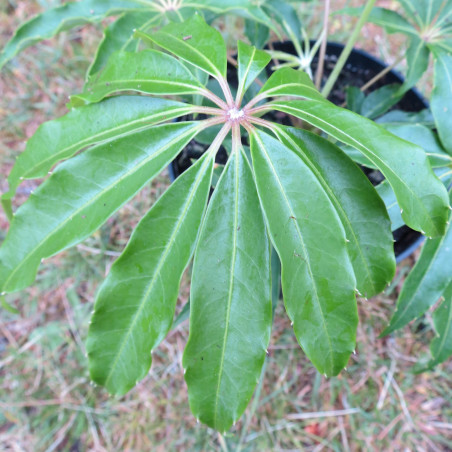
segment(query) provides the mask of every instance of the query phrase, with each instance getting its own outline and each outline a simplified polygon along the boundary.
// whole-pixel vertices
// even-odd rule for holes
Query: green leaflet
[[[269,39],[270,35],[270,31],[268,27],[258,22],[246,18],[245,23],[245,27],[244,31],[247,38],[256,48],[261,49],[265,46]]]
[[[238,72],[239,84],[238,91],[239,93],[238,97],[241,102],[244,94],[257,77],[268,64],[272,58],[266,51],[259,50],[240,41],[238,43]]]
[[[407,225],[414,229],[422,232],[431,237],[436,237],[444,234],[448,212],[448,196],[445,188],[433,173],[424,151],[416,145],[407,142],[391,134],[379,125],[348,110],[342,109],[328,102],[300,101],[293,100],[289,102],[274,102],[270,105],[275,109],[293,115],[319,128],[338,140],[357,149],[380,170],[391,185],[397,197],[399,205],[403,210],[402,217]]]
[[[219,14],[234,13],[243,17],[257,21],[271,28],[278,36],[278,30],[274,27],[270,18],[265,13],[262,7],[253,0],[184,0],[183,7],[205,10],[209,10],[215,13]]]
[[[417,36],[411,37],[411,42],[406,55],[408,68],[407,74],[401,90],[402,94],[412,88],[419,80],[427,70],[429,62],[430,52],[424,40]]]
[[[323,97],[315,87],[313,83],[307,74],[300,70],[295,70],[291,68],[285,67],[279,69],[272,74],[260,91],[259,95],[266,98],[276,96],[295,96],[313,100],[320,100],[324,101]]]
[[[302,38],[301,29],[302,31],[302,25],[298,17],[297,12],[291,4],[280,0],[267,0],[261,4],[264,9],[272,19],[280,25],[284,32],[287,32],[288,36],[293,36],[297,41],[301,42]]]
[[[13,292],[24,288],[33,282],[41,259],[49,257],[80,242],[87,237],[167,165],[190,140],[195,136],[199,129],[199,125],[194,123],[180,123],[160,126],[95,147],[61,164],[49,179],[41,185],[25,204],[19,208],[13,220],[7,236],[0,250],[0,292]]]
[[[408,15],[423,29],[425,25],[429,25],[435,17],[441,8],[445,1],[446,0],[399,0]]]
[[[420,14],[421,14],[422,8],[419,3],[415,0],[398,0],[401,4],[409,18],[414,22],[420,27],[422,28],[424,24],[423,20]]]
[[[358,318],[354,291],[356,283],[347,250],[345,233],[340,220],[321,184],[297,154],[283,144],[261,131],[256,131],[251,137],[251,151],[257,187],[271,238],[280,258],[282,267],[282,289],[287,312],[293,323],[295,334],[304,351],[319,371],[329,376],[338,374],[346,365],[355,344]]]
[[[106,65],[109,59],[115,52],[122,51],[136,51],[138,46],[138,42],[133,36],[135,29],[145,29],[150,26],[158,23],[163,18],[161,14],[154,12],[141,12],[139,13],[129,13],[125,14],[107,27],[104,31],[104,36],[97,50],[93,61],[88,71],[88,76],[91,76],[98,72]]]
[[[133,11],[152,9],[152,1],[118,0],[84,0],[76,2],[70,2],[56,8],[51,9],[35,17],[21,25],[16,31],[14,35],[4,48],[0,55],[0,68],[18,53],[22,50],[42,40],[50,38],[60,32],[82,24],[98,22],[108,16],[121,13],[126,10]]]
[[[199,68],[217,78],[226,78],[227,55],[225,43],[219,31],[207,25],[200,15],[196,15],[182,23],[172,23],[149,35],[141,32],[137,32],[137,36],[148,39],[164,49],[172,53],[187,62]]]
[[[409,141],[421,147],[425,152],[433,169],[445,166],[452,166],[452,156],[448,154],[444,151],[436,133],[427,127],[421,124],[382,124],[388,131],[401,138],[407,141]]]
[[[70,107],[76,107],[91,103],[98,102],[110,94],[122,91],[134,91],[151,94],[166,95],[197,94],[203,87],[185,66],[174,57],[155,50],[144,50],[138,53],[130,52],[118,52],[110,59],[103,71],[89,78],[83,93],[71,97]]]
[[[69,158],[81,149],[99,142],[115,139],[120,136],[143,128],[147,128],[156,123],[169,120],[187,113],[190,109],[189,105],[169,100],[139,96],[121,96],[107,99],[100,103],[74,109],[61,118],[45,123],[38,128],[36,132],[27,143],[25,151],[19,156],[8,178],[9,186],[9,191],[3,195],[3,199],[9,199],[14,196],[17,187],[22,179],[30,179],[44,177],[57,161]]]
[[[389,84],[377,89],[366,96],[361,105],[361,110],[356,112],[371,119],[375,119],[388,111],[387,110],[397,103],[404,94],[400,94],[400,84]]]
[[[428,364],[428,367],[431,368],[443,362],[452,355],[452,282],[444,293],[444,300],[441,305],[437,308],[433,314],[433,320],[437,336],[436,338],[432,340],[431,347],[431,352],[432,358]]]
[[[138,225],[121,257],[115,262],[97,297],[87,342],[91,379],[97,383],[105,386],[110,393],[122,396],[147,374],[151,365],[151,350],[156,347],[167,334],[172,324],[181,277],[192,255],[209,193],[213,167],[213,155],[207,152],[198,162],[181,175],[144,217]]]
[[[272,313],[270,278],[270,249],[251,170],[242,150],[232,154],[212,197],[200,235],[194,261],[191,290],[190,335],[184,354],[183,362],[192,412],[204,423],[221,432],[228,430],[244,411],[251,397],[261,372],[270,337]]]
[[[371,12],[368,21],[385,28],[388,33],[402,33],[409,36],[418,36],[418,31],[405,19],[397,12],[384,8],[374,7]],[[345,14],[357,17],[361,16],[364,7],[359,7],[357,8],[345,8],[339,12]]]
[[[452,111],[451,107],[452,103],[452,56],[447,52],[436,47],[433,49],[434,59],[434,86],[431,99],[431,108],[442,144],[448,153],[452,155]]]
[[[391,221],[391,226],[392,232],[401,227],[405,224],[402,218],[395,194],[387,180],[385,180],[381,183],[375,187],[377,192],[384,202]]]
[[[395,271],[395,261],[390,221],[384,204],[363,172],[338,148],[333,144],[315,134],[294,128],[280,127],[277,133],[282,142],[297,153],[316,178],[329,198],[341,221],[349,241],[348,249],[357,282],[357,287],[360,293],[366,297],[371,297],[382,291],[393,278]]]
[[[397,301],[397,308],[387,328],[383,331],[382,335],[386,335],[402,327],[423,314],[436,302],[446,288],[452,281],[451,263],[452,261],[452,228],[449,223],[445,236],[439,238],[427,240],[423,248],[420,256],[416,264],[408,276]]]

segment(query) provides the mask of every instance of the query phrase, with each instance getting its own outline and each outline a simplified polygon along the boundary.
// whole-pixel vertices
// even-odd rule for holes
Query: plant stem
[[[383,77],[402,61],[405,57],[405,55],[400,55],[392,64],[388,66],[370,80],[364,85],[359,90],[364,91],[371,87],[371,86]]]
[[[224,110],[218,108],[199,106],[193,106],[190,111],[189,113],[195,114],[193,113],[219,116],[224,116],[225,114]]]
[[[234,100],[230,89],[226,79],[222,77],[218,77],[217,80],[218,81],[223,92],[228,106],[228,108],[233,108],[235,104],[234,105]]]
[[[199,94],[207,98],[224,110],[228,110],[229,108],[227,104],[221,99],[213,93],[210,91],[206,89],[200,89]]]
[[[240,125],[237,121],[232,124],[232,153],[235,153],[239,151],[241,144],[241,140]]]
[[[275,126],[272,122],[265,120],[264,119],[252,116],[253,117],[248,118],[248,120],[250,123],[260,125],[269,129],[273,131],[275,131]]]
[[[14,214],[13,213],[11,200],[7,199],[2,199],[1,202],[3,209],[9,222],[11,222],[13,218]]]
[[[329,98],[328,97],[333,87],[336,82],[339,75],[345,65],[348,58],[353,49],[354,46],[359,37],[359,35],[373,8],[376,0],[368,0],[366,4],[362,14],[357,23],[354,30],[347,43],[337,62],[333,71],[330,75],[322,91],[325,98]]]
[[[261,114],[271,110],[272,108],[269,103],[266,104],[262,105],[248,110],[247,109],[246,114],[255,116],[253,115],[260,113],[262,113]]]
[[[231,129],[231,124],[232,123],[228,122],[224,124],[222,128],[213,141],[209,147],[206,152],[209,152],[215,154],[218,150]]]
[[[245,113],[245,114],[249,112],[252,106],[253,106],[262,100],[265,99],[266,96],[264,94],[260,94],[252,99],[243,109],[243,110]]]
[[[210,127],[220,124],[224,123],[228,120],[225,117],[217,116],[201,121],[200,121],[198,126],[200,130],[204,130]]]
[[[319,61],[316,74],[315,80],[315,84],[318,89],[320,89],[322,79],[324,70],[324,64],[326,52],[327,43],[328,39],[328,23],[330,11],[330,0],[325,0],[324,14],[323,29],[324,29],[322,42],[319,55]]]

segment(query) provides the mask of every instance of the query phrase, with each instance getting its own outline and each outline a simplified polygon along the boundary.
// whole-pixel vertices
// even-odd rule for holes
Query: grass
[[[296,343],[281,303],[277,308],[271,343],[262,378],[246,413],[231,431],[223,436],[197,423],[190,412],[181,364],[182,353],[188,336],[187,321],[172,331],[155,352],[152,368],[147,378],[122,399],[115,399],[89,382],[84,342],[96,290],[118,253],[122,250],[139,218],[161,194],[170,182],[164,173],[84,243],[46,261],[42,267],[35,286],[21,293],[7,296],[7,301],[19,310],[18,316],[2,309],[0,320],[0,450],[29,451],[209,451],[290,451],[443,451],[452,450],[452,363],[447,363],[428,373],[415,375],[411,367],[427,350],[432,333],[429,321],[417,322],[388,338],[379,339],[378,335],[387,323],[393,309],[399,286],[395,285],[388,294],[359,302],[360,321],[357,350],[346,371],[336,378],[326,379],[316,372]],[[67,95],[80,89],[85,71],[100,35],[99,28],[89,27],[67,33],[29,49],[0,74],[0,190],[6,189],[5,178],[24,143],[41,122],[64,114]],[[39,9],[37,2],[16,1],[12,10],[7,5],[0,7],[1,47],[20,20]],[[389,54],[390,50],[382,48],[382,31],[367,26],[363,45],[377,55]],[[22,186],[15,207],[21,204],[39,181],[27,181]],[[178,305],[179,311],[188,299],[189,279],[187,274],[182,285]],[[5,236],[8,224],[0,212],[0,241]],[[332,25],[334,31],[349,24],[338,17]],[[403,275],[414,262],[409,259],[398,271]]]

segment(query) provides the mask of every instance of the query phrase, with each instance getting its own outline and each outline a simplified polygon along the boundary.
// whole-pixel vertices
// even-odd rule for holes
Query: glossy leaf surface
[[[452,227],[449,225],[445,235],[440,238],[427,240],[423,248],[419,259],[407,278],[397,301],[397,308],[391,320],[389,325],[382,334],[386,335],[404,326],[426,312],[438,299],[446,288],[452,281],[451,263],[452,261]]]
[[[248,19],[254,20],[269,26],[276,32],[277,32],[270,19],[262,7],[253,0],[184,0],[183,5],[185,7],[211,11],[218,14],[233,13],[240,15]]]
[[[452,355],[452,282],[444,293],[444,300],[438,308],[437,308],[433,314],[433,320],[436,332],[437,332],[437,337],[432,340],[431,349],[432,358],[428,365],[430,368],[445,361],[447,359]]]
[[[226,72],[227,56],[225,43],[219,31],[207,25],[200,15],[196,15],[182,23],[172,23],[149,35],[142,33],[138,34],[154,42],[159,46],[177,56],[183,60],[199,68],[215,77],[226,77]]]
[[[429,236],[436,237],[444,234],[448,212],[448,197],[445,188],[433,173],[424,151],[416,145],[407,142],[391,134],[377,124],[350,111],[337,107],[331,103],[307,101],[272,102],[274,108],[302,119],[324,131],[340,141],[357,149],[380,170],[391,185],[403,210],[402,216],[406,224],[416,230],[423,231]]]
[[[196,134],[198,130],[197,125],[192,123],[181,123],[160,126],[95,147],[61,164],[49,179],[41,185],[25,204],[19,208],[13,220],[7,236],[0,250],[0,291],[11,292],[19,290],[32,283],[41,259],[49,257],[83,240],[103,224],[105,220],[142,188],[150,180],[161,171]]]
[[[388,111],[387,110],[397,103],[403,95],[399,93],[400,89],[400,84],[391,84],[389,85],[385,85],[366,96],[361,105],[361,111],[356,112],[371,119],[375,119]]]
[[[272,58],[266,51],[259,50],[240,41],[238,43],[238,68],[239,90],[243,95],[256,78],[268,64]]]
[[[87,342],[91,379],[97,383],[105,386],[110,393],[122,396],[147,374],[151,365],[151,350],[157,346],[166,335],[172,325],[181,277],[192,255],[209,193],[213,166],[213,157],[210,153],[205,155],[178,178],[138,224],[125,250],[112,267],[97,297]]]
[[[324,100],[323,97],[315,87],[309,76],[304,72],[300,70],[296,70],[286,67],[279,69],[272,74],[260,91],[259,94],[265,97],[282,96],[295,96],[315,100]]]
[[[431,99],[431,109],[433,114],[440,138],[445,149],[452,155],[452,66],[452,57],[449,53],[436,49],[434,52],[434,86]]]
[[[138,13],[131,13],[125,14],[104,29],[104,36],[97,50],[93,61],[87,74],[91,76],[98,72],[106,65],[109,59],[115,52],[122,51],[136,51],[138,47],[138,40],[133,37],[135,29],[145,29],[150,26],[157,24],[162,19],[162,14],[155,12],[142,12]]]
[[[151,126],[156,123],[166,121],[185,114],[190,110],[190,106],[175,101],[141,96],[121,96],[108,99],[97,104],[88,105],[71,111],[61,118],[45,123],[38,128],[36,132],[28,142],[25,150],[18,158],[8,178],[9,186],[9,191],[3,195],[4,200],[12,197],[21,180],[44,177],[57,161],[71,157],[78,151],[88,146],[104,141],[108,141],[135,130]]]
[[[251,150],[257,187],[272,241],[279,255],[282,267],[282,288],[285,305],[299,343],[309,358],[320,372],[329,376],[338,374],[346,365],[355,345],[358,317],[354,290],[356,283],[347,250],[345,233],[340,220],[329,198],[318,180],[295,152],[264,132],[257,131],[252,135]]]
[[[131,52],[119,52],[112,57],[103,71],[91,77],[86,85],[83,93],[72,96],[70,106],[75,107],[91,103],[98,102],[110,94],[122,91],[134,91],[151,94],[166,95],[195,94],[203,87],[185,66],[172,56],[153,50],[145,50],[137,53]]]
[[[54,8],[44,12],[21,25],[10,40],[3,49],[0,55],[0,68],[9,60],[26,47],[30,46],[42,40],[50,38],[60,32],[74,27],[80,25],[97,22],[108,16],[120,13],[126,10],[133,11],[148,10],[152,8],[152,1],[147,2],[131,0],[82,0],[84,1],[69,2],[59,7]]]
[[[320,184],[332,203],[343,225],[348,242],[348,249],[357,282],[357,287],[360,293],[367,298],[381,292],[392,279],[395,272],[395,262],[393,244],[390,223],[384,204],[363,172],[335,145],[316,135],[299,129],[280,127],[278,134],[284,143],[298,154]]]
[[[406,56],[407,60],[408,69],[403,87],[404,92],[405,91],[413,87],[420,79],[427,70],[429,62],[430,52],[424,40],[417,36],[413,36],[411,40]]]
[[[221,432],[228,430],[244,411],[251,397],[262,369],[270,336],[272,313],[270,278],[270,249],[263,219],[251,171],[245,156],[241,152],[232,154],[211,200],[203,225],[195,255],[192,277],[190,309],[190,335],[184,354],[183,362],[192,413],[204,423]]]
[[[371,12],[368,18],[368,21],[384,28],[389,33],[402,33],[411,36],[417,36],[418,34],[417,30],[405,18],[395,11],[379,7],[374,7]],[[357,17],[361,16],[364,8],[362,6],[357,8],[346,8],[340,12]]]
[[[396,197],[392,188],[388,182],[385,180],[375,187],[377,192],[382,199],[385,204],[386,209],[389,215],[391,222],[391,226],[392,232],[401,227],[405,224],[402,218],[399,205],[398,205]]]

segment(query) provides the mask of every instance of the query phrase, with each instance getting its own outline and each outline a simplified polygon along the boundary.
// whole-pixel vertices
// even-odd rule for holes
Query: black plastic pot
[[[387,67],[382,61],[361,50],[353,50],[328,99],[337,105],[345,103],[345,87],[350,86],[362,86]],[[423,235],[405,225],[393,232],[395,242],[394,247],[397,263],[411,255],[424,241]],[[194,141],[173,161],[169,168],[170,176],[173,181],[190,165],[191,158],[198,158],[204,150]],[[416,89],[411,89],[405,95],[393,108],[407,112],[418,112],[428,107],[428,103]],[[324,67],[324,82],[332,71],[344,47],[341,43],[328,43]],[[402,75],[396,71],[391,70],[370,88],[366,94],[387,84],[403,83],[404,79]],[[293,44],[289,42],[273,44],[274,49],[288,53],[296,54]],[[383,179],[381,173],[363,169],[366,174],[375,185]],[[225,163],[227,156],[224,149],[220,149],[217,158],[217,163]],[[314,59],[312,67],[314,74],[317,66],[318,59]]]

